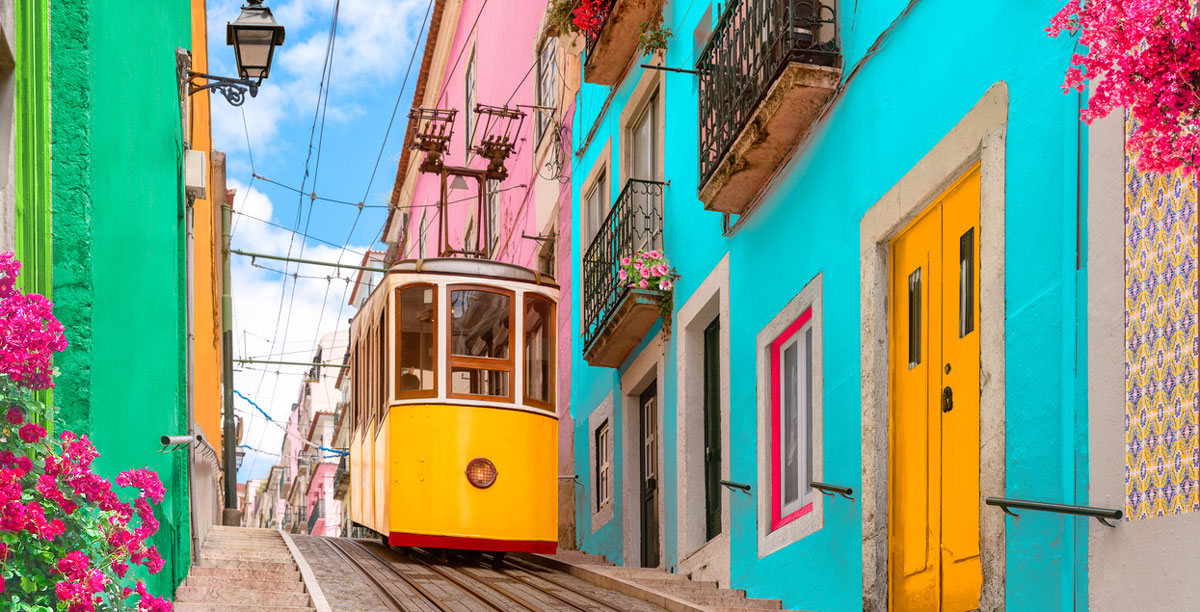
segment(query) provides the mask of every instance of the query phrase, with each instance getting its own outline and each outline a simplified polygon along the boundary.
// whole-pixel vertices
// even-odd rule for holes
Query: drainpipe
[[[237,496],[236,433],[233,409],[232,302],[231,291],[230,254],[232,206],[226,193],[222,190],[218,196],[222,203],[222,249],[221,325],[223,412],[223,454],[225,490],[225,502],[222,521],[225,526],[241,526],[241,515],[237,508]],[[219,160],[220,168],[224,169],[224,154],[214,152],[214,161]]]
[[[186,418],[187,436],[195,436],[194,403],[194,283],[194,196],[188,195],[186,199],[185,222],[186,329]],[[199,558],[199,537],[197,527],[196,496],[197,491],[195,469],[195,450],[190,443],[187,450],[187,461],[189,496],[189,502],[191,517],[189,524],[192,557],[193,561]]]

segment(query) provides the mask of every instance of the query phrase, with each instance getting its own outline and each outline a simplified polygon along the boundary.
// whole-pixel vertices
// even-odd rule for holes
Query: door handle
[[[943,413],[949,413],[953,408],[952,388],[948,386],[945,386],[942,392],[942,404],[941,408]]]

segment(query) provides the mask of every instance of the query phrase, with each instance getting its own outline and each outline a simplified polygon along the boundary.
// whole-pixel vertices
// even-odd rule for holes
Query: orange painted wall
[[[219,246],[220,242],[219,205],[213,206],[216,198],[212,169],[211,102],[208,90],[190,96],[187,132],[192,150],[203,150],[209,165],[207,199],[196,199],[193,204],[193,251],[194,349],[193,394],[195,419],[204,436],[215,449],[221,450],[221,368],[219,282]],[[192,47],[192,71],[208,72],[206,0],[191,0]]]

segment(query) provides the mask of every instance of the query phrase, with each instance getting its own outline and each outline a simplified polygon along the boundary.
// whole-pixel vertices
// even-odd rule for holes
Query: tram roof
[[[530,283],[543,286],[559,288],[553,276],[547,275],[525,267],[509,263],[482,259],[458,258],[427,258],[425,259],[408,259],[395,262],[389,269],[388,274],[439,274],[463,276]]]

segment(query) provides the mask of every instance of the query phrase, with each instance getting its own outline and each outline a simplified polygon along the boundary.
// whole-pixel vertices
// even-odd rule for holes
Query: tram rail
[[[384,605],[397,612],[420,612],[427,609],[425,602],[441,612],[457,612],[462,610],[462,599],[456,602],[433,591],[457,592],[489,612],[511,612],[518,609],[528,612],[625,612],[613,605],[565,581],[528,569],[533,566],[528,561],[507,559],[499,562],[471,561],[442,564],[432,551],[423,549],[387,549],[383,552],[362,541],[336,538],[321,538],[340,559],[366,580],[367,585],[377,594]],[[441,583],[440,588],[432,590],[404,571],[404,564],[409,564]],[[399,595],[394,592],[398,585],[387,580],[394,577],[412,593]],[[412,597],[418,601],[402,601],[405,596]]]

